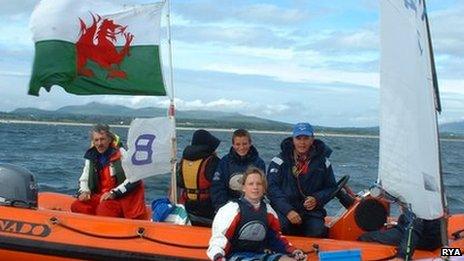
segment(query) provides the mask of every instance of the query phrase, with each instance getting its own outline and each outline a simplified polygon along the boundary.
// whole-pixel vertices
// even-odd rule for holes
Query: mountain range
[[[93,123],[101,121],[114,124],[129,124],[135,118],[154,117],[167,116],[167,110],[162,108],[150,107],[135,109],[120,105],[112,105],[93,102],[83,105],[74,105],[62,107],[56,110],[45,110],[34,108],[19,108],[9,112],[0,113],[0,118],[19,118],[29,120],[64,121],[88,122]],[[269,120],[251,116],[247,116],[237,113],[214,111],[192,110],[187,111],[177,110],[176,113],[177,126],[192,127],[229,128],[243,128],[265,130],[280,130],[285,131],[291,129],[292,124]]]
[[[83,122],[93,123],[102,121],[113,124],[129,124],[134,118],[147,117],[154,117],[165,116],[167,112],[166,108],[147,107],[136,109],[120,105],[113,105],[94,102],[83,105],[73,105],[62,107],[56,110],[45,110],[34,108],[19,108],[9,112],[0,112],[0,118],[9,119],[37,120],[46,121]],[[176,110],[176,120],[178,126],[200,128],[198,127],[211,128],[243,128],[259,130],[290,131],[292,127],[292,124],[252,116],[248,116],[237,113],[215,111],[193,110],[186,111],[180,110]],[[336,128],[319,126],[315,126],[316,130],[320,132],[337,133],[378,134],[378,127],[360,128],[351,127],[345,128]],[[440,132],[447,136],[464,135],[464,121],[440,124]]]

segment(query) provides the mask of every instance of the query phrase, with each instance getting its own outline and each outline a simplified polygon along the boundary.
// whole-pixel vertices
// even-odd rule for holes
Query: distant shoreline
[[[92,123],[67,122],[51,121],[41,121],[19,120],[10,120],[0,119],[0,123],[26,124],[51,125],[77,126],[90,126],[95,125]],[[378,139],[379,137],[378,135],[358,134],[353,134],[331,133],[316,133],[316,136],[323,137],[338,137],[357,138],[361,138]],[[191,127],[176,127],[176,130],[194,130],[198,129],[203,128],[210,131],[225,132],[231,132],[235,129],[230,128],[228,129],[221,128],[217,128],[197,127],[199,128]],[[280,131],[254,130],[250,130],[251,133],[271,134],[290,135],[292,132]],[[448,141],[453,141],[464,142],[464,139],[456,139],[442,138],[439,140]],[[129,125],[120,125],[110,124],[111,127],[129,128]]]

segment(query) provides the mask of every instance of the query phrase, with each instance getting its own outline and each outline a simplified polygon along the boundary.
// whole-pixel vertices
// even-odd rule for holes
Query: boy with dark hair
[[[222,206],[226,204],[229,200],[239,198],[241,194],[242,185],[241,185],[243,173],[250,167],[253,166],[265,171],[265,163],[259,156],[258,152],[252,144],[251,136],[247,130],[243,129],[236,129],[232,136],[232,146],[230,149],[229,153],[222,158],[214,175],[212,184],[211,193],[214,208],[217,210]]]

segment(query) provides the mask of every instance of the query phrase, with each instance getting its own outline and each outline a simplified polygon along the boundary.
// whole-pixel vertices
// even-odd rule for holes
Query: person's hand
[[[297,249],[292,252],[292,256],[297,260],[301,261],[306,260],[307,256],[301,249]]]
[[[312,197],[313,196],[308,196],[305,200],[303,204],[306,210],[311,210],[315,208],[317,204],[317,202],[316,198]]]
[[[292,210],[286,215],[287,218],[292,224],[297,225],[301,224],[302,222],[302,220],[300,216],[296,211]]]
[[[221,254],[219,253],[215,255],[213,259],[213,261],[226,261],[226,258]]]
[[[80,201],[86,201],[90,200],[90,193],[88,192],[83,192],[79,194],[78,199]]]
[[[100,202],[104,201],[105,200],[114,199],[114,193],[110,192],[105,192],[100,198]]]

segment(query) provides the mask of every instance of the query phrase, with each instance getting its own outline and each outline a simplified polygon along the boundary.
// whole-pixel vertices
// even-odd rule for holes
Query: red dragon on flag
[[[107,76],[105,77],[109,79],[116,78],[126,78],[126,72],[120,70],[119,66],[126,56],[130,56],[130,45],[134,37],[130,32],[126,32],[127,26],[124,26],[116,24],[110,19],[104,19],[100,16],[91,14],[94,22],[88,27],[80,17],[80,37],[76,43],[77,55],[77,70],[78,74],[87,77],[93,77],[94,73],[91,69],[86,67],[87,61],[90,60],[96,63],[107,71]],[[117,41],[117,36],[124,36],[125,40],[125,44],[119,52],[115,45]]]

